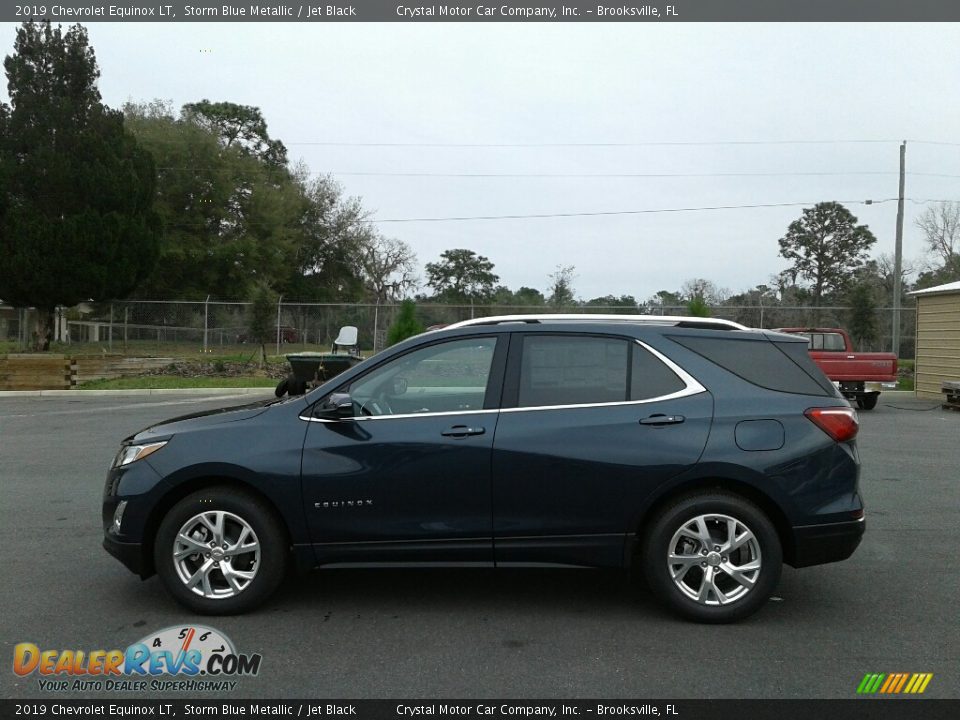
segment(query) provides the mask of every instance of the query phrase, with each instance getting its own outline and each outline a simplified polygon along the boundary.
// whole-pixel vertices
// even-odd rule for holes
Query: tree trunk
[[[37,314],[32,341],[32,350],[39,352],[44,352],[49,351],[54,334],[55,314],[55,309],[51,308],[37,308]]]

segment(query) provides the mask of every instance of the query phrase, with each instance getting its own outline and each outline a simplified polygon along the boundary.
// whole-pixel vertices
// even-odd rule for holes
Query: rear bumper
[[[142,578],[145,577],[145,570],[146,568],[143,557],[143,549],[141,543],[127,543],[121,542],[109,535],[105,535],[103,542],[103,546],[106,551],[114,557],[121,561],[128,569]]]
[[[821,525],[801,526],[793,528],[794,549],[792,565],[798,568],[840,561],[849,558],[860,544],[865,530],[865,518],[859,520]]]

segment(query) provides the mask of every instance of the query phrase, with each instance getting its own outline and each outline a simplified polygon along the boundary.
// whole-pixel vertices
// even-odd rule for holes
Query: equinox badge
[[[373,501],[369,499],[366,500],[330,501],[315,502],[315,508],[319,509],[324,508],[362,507],[373,505]]]

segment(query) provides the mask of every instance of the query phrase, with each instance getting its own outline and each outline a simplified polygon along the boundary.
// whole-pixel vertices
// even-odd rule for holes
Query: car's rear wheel
[[[875,408],[878,402],[879,397],[879,393],[868,393],[856,397],[856,402],[859,408],[865,410],[871,410]]]
[[[717,491],[684,496],[660,512],[649,527],[641,549],[643,567],[648,585],[657,598],[670,609],[686,618],[701,622],[716,623],[732,622],[748,616],[763,606],[778,583],[782,567],[782,548],[775,528],[760,508],[738,495]]]
[[[191,494],[175,505],[162,520],[155,541],[154,556],[157,572],[170,594],[179,602],[196,612],[204,614],[229,614],[247,611],[260,604],[270,596],[283,578],[288,556],[288,548],[282,526],[271,509],[252,495],[230,487],[214,487]]]

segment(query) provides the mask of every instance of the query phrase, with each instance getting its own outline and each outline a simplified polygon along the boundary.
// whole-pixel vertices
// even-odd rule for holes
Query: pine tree
[[[416,319],[415,315],[416,309],[415,304],[412,300],[406,299],[401,304],[400,311],[396,320],[388,332],[388,345],[394,345],[408,338],[423,332],[424,328]]]
[[[74,26],[65,33],[48,23],[25,22],[17,31],[13,54],[4,60],[11,106],[0,108],[0,195],[0,256],[4,265],[0,277],[0,298],[15,305],[40,309],[39,348],[48,349],[55,307],[90,300],[108,300],[128,295],[152,269],[158,254],[159,221],[152,210],[155,186],[155,169],[152,159],[124,129],[122,114],[103,106],[97,86],[99,70],[84,27]]]

